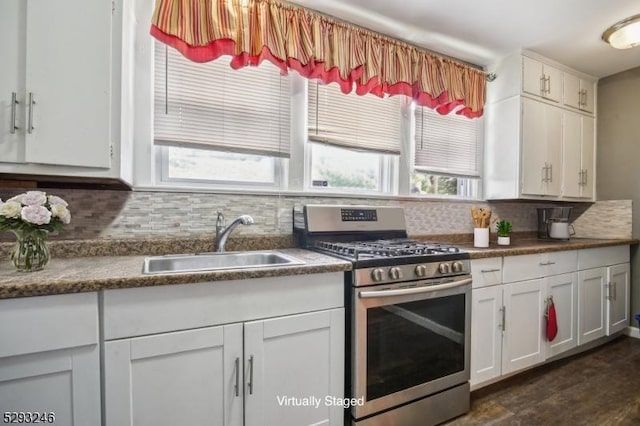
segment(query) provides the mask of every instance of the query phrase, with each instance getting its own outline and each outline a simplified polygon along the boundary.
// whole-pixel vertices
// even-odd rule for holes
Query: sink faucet
[[[217,212],[216,229],[216,235],[215,252],[225,252],[225,247],[226,241],[228,237],[235,227],[240,224],[247,225],[253,224],[254,222],[253,218],[248,215],[242,215],[236,218],[229,226],[225,227],[225,221],[224,216],[221,212]]]

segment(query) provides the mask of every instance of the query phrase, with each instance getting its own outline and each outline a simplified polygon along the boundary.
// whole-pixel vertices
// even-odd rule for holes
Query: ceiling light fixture
[[[628,49],[640,45],[640,14],[638,14],[618,22],[606,30],[602,35],[602,39],[616,49]]]

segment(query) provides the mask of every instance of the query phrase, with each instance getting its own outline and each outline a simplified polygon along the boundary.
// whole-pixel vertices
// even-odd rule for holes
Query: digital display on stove
[[[377,211],[374,209],[341,209],[341,217],[343,222],[361,221],[370,222],[377,222]]]

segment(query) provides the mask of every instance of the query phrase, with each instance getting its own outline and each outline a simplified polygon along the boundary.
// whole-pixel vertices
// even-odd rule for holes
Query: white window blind
[[[355,93],[343,94],[336,84],[323,85],[311,80],[308,85],[309,91],[308,120],[309,131],[308,135],[310,140],[355,149],[394,154],[400,154],[401,124],[401,108],[402,96],[394,96],[386,98],[380,98],[371,94],[358,97]]]
[[[438,174],[454,175],[464,177],[480,177],[481,150],[479,132],[479,120],[467,118],[456,114],[442,115],[428,108],[416,106],[415,115],[416,126],[415,155],[414,165],[416,170]]]
[[[212,148],[225,151],[284,157],[289,157],[290,145],[290,91],[287,77],[281,75],[275,66],[265,61],[257,67],[250,67],[234,70],[229,65],[229,58],[225,57],[206,63],[196,63],[189,61],[174,49],[155,42],[155,86],[154,139],[157,144]]]

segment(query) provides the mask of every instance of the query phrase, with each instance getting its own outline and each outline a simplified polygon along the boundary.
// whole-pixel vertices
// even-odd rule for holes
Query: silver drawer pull
[[[498,268],[494,269],[481,270],[481,271],[479,272],[484,273],[499,272],[501,270]]]
[[[542,266],[546,266],[553,265],[556,263],[554,262],[540,262],[539,265]]]
[[[27,130],[29,134],[32,134],[34,129],[33,120],[33,113],[35,102],[33,94],[33,92],[29,92],[29,97],[28,104],[29,102],[28,111],[28,125]]]
[[[239,375],[240,365],[239,361],[240,361],[238,357],[236,357],[235,362],[235,384],[234,388],[235,396],[239,398]]]
[[[19,103],[17,99],[17,94],[16,92],[12,92],[11,107],[11,114],[10,133],[14,135],[19,128],[16,124],[16,108]]]
[[[254,385],[253,380],[254,360],[254,356],[252,354],[249,359],[249,380],[247,384],[250,396],[252,393],[253,395],[253,389]]]

